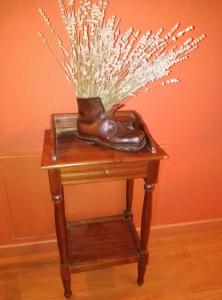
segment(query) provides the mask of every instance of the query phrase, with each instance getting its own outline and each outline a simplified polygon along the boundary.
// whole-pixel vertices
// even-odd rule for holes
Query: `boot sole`
[[[123,145],[113,146],[105,142],[98,138],[95,137],[91,138],[93,137],[78,135],[80,134],[76,133],[77,137],[81,139],[82,140],[90,142],[92,144],[97,144],[104,147],[108,149],[118,150],[119,151],[132,152],[136,152],[140,151],[145,147],[146,143],[146,139],[144,139],[144,141],[141,145],[136,147],[131,145]]]

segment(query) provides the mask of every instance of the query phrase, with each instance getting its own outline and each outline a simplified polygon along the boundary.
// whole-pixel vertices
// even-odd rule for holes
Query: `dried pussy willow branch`
[[[67,49],[59,36],[55,31],[50,20],[42,9],[38,10],[51,31],[63,56],[62,60],[55,55],[46,38],[41,31],[39,35],[46,44],[64,72],[68,80],[72,83],[77,97],[85,98],[90,97],[101,97],[105,108],[109,110],[127,100],[129,96],[133,96],[139,90],[144,88],[146,91],[153,87],[152,83],[160,80],[164,77],[170,74],[171,69],[175,64],[188,59],[188,54],[197,48],[200,41],[205,38],[204,33],[194,39],[190,37],[184,41],[180,46],[176,41],[185,34],[193,29],[192,25],[179,32],[179,22],[166,34],[162,28],[154,33],[148,31],[142,35],[137,31],[130,27],[125,33],[120,33],[119,26],[119,22],[114,15],[105,20],[105,14],[108,4],[106,0],[99,0],[95,3],[90,0],[80,0],[78,9],[75,8],[74,0],[69,0],[66,6],[63,0],[58,0],[61,12],[62,19],[65,25],[70,44],[69,50]],[[160,82],[157,86],[174,83],[179,81],[176,77]]]

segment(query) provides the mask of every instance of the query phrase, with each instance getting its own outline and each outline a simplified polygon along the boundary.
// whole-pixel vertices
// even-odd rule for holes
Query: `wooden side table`
[[[75,136],[76,124],[76,114],[65,114],[63,115],[54,115],[52,119],[52,129],[45,132],[42,162],[42,168],[48,170],[50,188],[55,210],[55,222],[58,245],[60,256],[60,267],[65,297],[70,298],[72,294],[71,287],[71,272],[78,272],[128,263],[138,262],[138,276],[137,281],[139,285],[143,285],[149,254],[147,249],[151,220],[153,190],[157,181],[160,160],[168,157],[166,153],[154,142],[151,154],[147,149],[137,153],[108,150],[101,147],[83,142]],[[111,180],[126,180],[126,209],[121,215],[80,221],[67,222],[65,215],[63,185],[78,184]],[[143,178],[145,191],[141,223],[141,233],[139,238],[133,222],[132,206],[134,178]],[[148,131],[140,117],[134,112],[121,112],[117,114],[121,121],[135,127],[142,127],[148,136]]]

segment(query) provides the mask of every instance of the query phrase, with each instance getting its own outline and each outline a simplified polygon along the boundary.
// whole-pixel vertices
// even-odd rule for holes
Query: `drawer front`
[[[122,163],[98,164],[93,166],[69,167],[61,169],[61,176],[62,184],[66,185],[67,184],[74,184],[92,182],[101,181],[114,180],[132,178],[141,177],[145,177],[147,174],[148,166],[147,162],[132,162],[128,163]]]

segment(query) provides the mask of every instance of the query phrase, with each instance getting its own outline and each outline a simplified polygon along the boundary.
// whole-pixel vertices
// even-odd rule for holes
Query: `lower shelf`
[[[139,240],[134,225],[131,220],[126,218],[123,216],[116,216],[114,217],[99,218],[93,220],[78,222],[70,222],[68,225],[68,241],[69,261],[72,272],[78,272],[85,271],[127,263],[136,262],[139,260]]]

